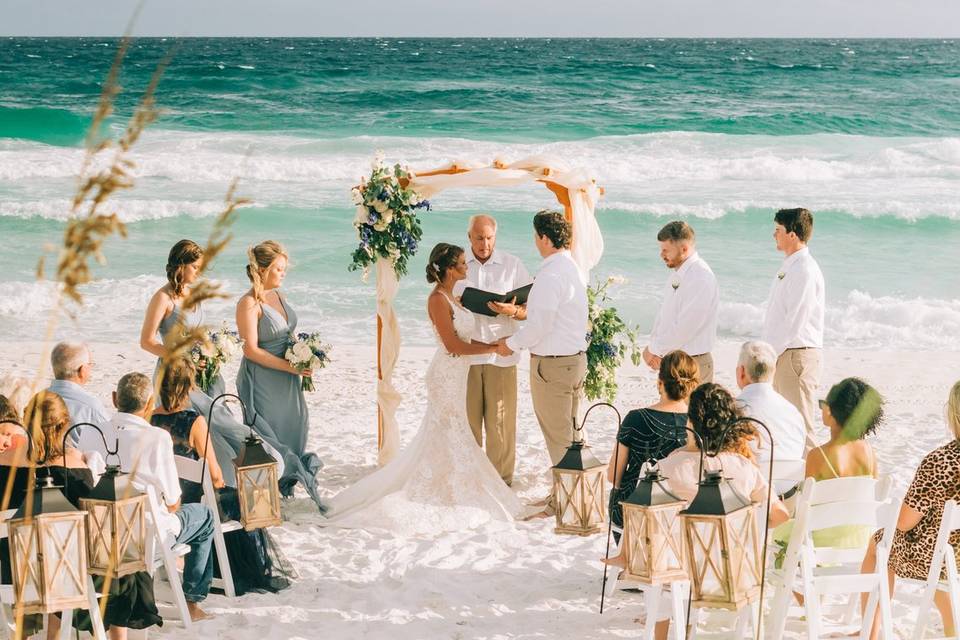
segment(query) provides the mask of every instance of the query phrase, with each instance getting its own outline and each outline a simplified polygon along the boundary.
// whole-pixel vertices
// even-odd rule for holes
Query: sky
[[[147,0],[134,27],[134,36],[278,36],[533,37],[913,37],[960,38],[960,0],[472,0],[179,0]],[[132,0],[0,0],[0,36],[121,36],[136,5]]]

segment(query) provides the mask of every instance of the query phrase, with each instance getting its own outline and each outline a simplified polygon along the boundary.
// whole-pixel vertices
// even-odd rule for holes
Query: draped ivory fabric
[[[595,208],[602,191],[587,173],[578,169],[571,170],[565,163],[547,156],[533,156],[511,163],[495,160],[492,166],[466,162],[456,162],[422,175],[412,173],[409,185],[422,199],[431,198],[445,189],[472,187],[499,187],[540,182],[558,185],[566,189],[569,202],[573,228],[572,256],[579,268],[583,282],[588,283],[590,270],[599,262],[605,246],[595,216]],[[379,343],[380,376],[378,381],[377,394],[381,425],[379,463],[383,465],[390,461],[399,449],[399,428],[395,414],[400,402],[400,394],[392,384],[392,373],[399,355],[400,337],[393,302],[399,285],[390,260],[377,260],[377,308],[382,327]]]
[[[378,455],[378,462],[381,466],[390,461],[399,449],[399,428],[396,417],[396,413],[402,397],[391,380],[399,356],[400,340],[398,321],[392,304],[400,287],[392,262],[379,259],[376,264],[377,305],[377,313],[380,320],[379,359],[379,376],[377,390],[380,426],[380,449]]]

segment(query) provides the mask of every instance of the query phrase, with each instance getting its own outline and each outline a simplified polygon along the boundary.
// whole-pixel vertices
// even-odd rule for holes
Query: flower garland
[[[627,281],[621,276],[610,276],[605,281],[587,288],[589,332],[587,336],[588,345],[587,354],[588,367],[584,387],[586,397],[590,400],[603,400],[611,402],[616,398],[618,387],[616,381],[616,373],[622,364],[623,358],[629,350],[631,361],[637,366],[641,361],[641,353],[636,342],[636,329],[627,325],[615,308],[605,306],[609,299],[607,293],[609,286],[623,284]]]
[[[372,164],[372,172],[369,179],[351,190],[353,202],[356,206],[354,224],[360,245],[353,251],[349,271],[362,270],[365,281],[372,265],[379,259],[391,260],[398,278],[406,274],[409,260],[416,252],[422,233],[421,225],[417,215],[417,209],[431,210],[429,201],[420,199],[419,195],[409,187],[410,172],[398,164],[390,168],[385,165],[382,153],[378,152]]]

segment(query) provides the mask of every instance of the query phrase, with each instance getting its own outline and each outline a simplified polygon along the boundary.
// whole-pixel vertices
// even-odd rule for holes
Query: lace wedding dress
[[[323,525],[353,528],[381,528],[400,535],[422,535],[436,532],[473,528],[493,520],[512,520],[521,515],[523,508],[518,498],[504,483],[475,440],[468,423],[465,406],[469,359],[448,354],[437,336],[439,345],[426,373],[427,407],[420,429],[412,441],[394,460],[340,493],[331,500]],[[474,325],[473,314],[455,303],[444,294],[452,308],[454,329],[464,341],[469,341]]]

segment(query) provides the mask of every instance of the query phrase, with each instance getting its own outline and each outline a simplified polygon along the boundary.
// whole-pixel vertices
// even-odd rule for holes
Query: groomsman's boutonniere
[[[785,272],[781,271],[777,273],[777,277],[779,280],[783,280],[785,277]]]
[[[678,290],[680,283],[679,279],[678,279],[671,282],[671,285],[674,291]]]

